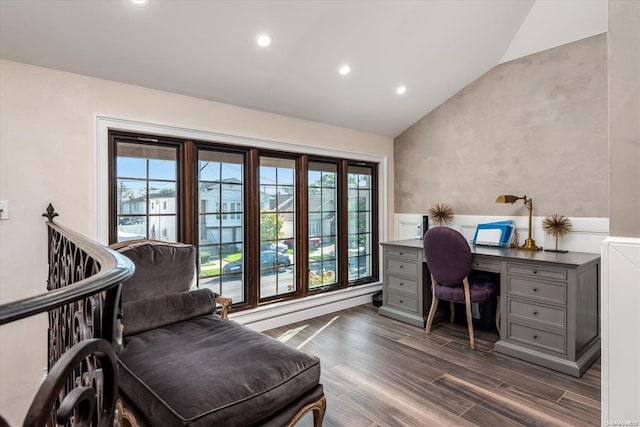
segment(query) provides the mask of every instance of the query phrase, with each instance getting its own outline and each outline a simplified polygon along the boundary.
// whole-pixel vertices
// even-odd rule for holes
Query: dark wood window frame
[[[117,241],[116,200],[116,145],[118,141],[124,142],[177,147],[178,179],[177,191],[178,199],[176,210],[178,221],[178,241],[197,245],[199,241],[197,171],[199,149],[238,153],[243,154],[245,159],[244,176],[244,249],[243,254],[245,275],[244,280],[245,302],[233,304],[233,312],[276,302],[298,298],[379,281],[378,251],[379,232],[378,163],[251,147],[239,146],[214,142],[192,140],[120,131],[109,130],[109,243]],[[291,293],[259,299],[259,265],[260,250],[259,245],[260,225],[259,178],[260,156],[296,160],[296,211],[295,215],[296,247],[295,251],[296,275],[296,290]],[[309,162],[323,162],[337,165],[337,257],[338,283],[308,290],[308,200],[307,183]],[[346,231],[347,224],[348,198],[347,178],[349,166],[365,166],[372,170],[371,215],[372,244],[371,251],[371,276],[348,282],[348,237]]]

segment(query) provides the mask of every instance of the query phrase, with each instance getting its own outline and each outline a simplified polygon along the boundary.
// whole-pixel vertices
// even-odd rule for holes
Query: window
[[[198,153],[198,197],[200,209],[198,212],[200,233],[199,248],[200,265],[199,272],[199,286],[211,288],[215,292],[232,298],[235,303],[245,302],[245,295],[243,283],[244,274],[243,255],[243,223],[225,214],[221,215],[220,206],[225,213],[229,204],[236,207],[241,216],[241,208],[244,195],[244,155],[200,149]]]
[[[337,244],[337,207],[338,203],[337,188],[337,164],[310,162],[308,168],[308,195],[307,199],[308,211],[308,256],[309,288],[313,289],[338,283]]]
[[[372,169],[368,167],[358,166],[350,166],[348,174],[348,250],[349,280],[356,280],[371,275],[372,245]]]
[[[109,135],[110,242],[146,238],[190,243],[198,247],[198,286],[232,298],[236,310],[370,282],[377,281],[377,164],[296,153],[271,151],[200,141],[183,140],[111,131]]]
[[[119,140],[114,144],[115,164],[114,179],[111,186],[115,186],[115,220],[111,229],[111,240],[117,242],[139,239],[152,239],[174,241],[178,240],[179,232],[176,202],[178,195],[178,147],[168,145],[131,143],[124,140]]]
[[[295,196],[296,190],[295,182],[296,168],[296,160],[271,157],[261,157],[259,177],[260,187],[260,243],[260,298],[295,292],[297,288],[295,278],[296,204]]]

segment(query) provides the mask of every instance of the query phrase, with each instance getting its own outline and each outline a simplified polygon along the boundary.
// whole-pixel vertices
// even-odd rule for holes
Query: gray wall
[[[600,34],[496,66],[408,129],[395,139],[395,213],[424,213],[436,202],[449,203],[457,214],[498,215],[526,215],[526,209],[521,201],[514,205],[495,204],[498,194],[526,195],[534,199],[534,215],[544,216],[556,213],[568,216],[609,217],[607,145],[607,34]]]
[[[640,237],[640,2],[620,1],[610,1],[608,9],[609,29],[608,52],[609,80],[609,150],[610,204],[610,235],[615,236]]]

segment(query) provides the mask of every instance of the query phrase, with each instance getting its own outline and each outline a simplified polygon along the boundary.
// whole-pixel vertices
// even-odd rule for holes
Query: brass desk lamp
[[[524,245],[520,247],[520,249],[531,250],[540,250],[543,248],[537,246],[532,238],[532,214],[533,202],[531,198],[527,198],[527,196],[520,197],[512,195],[501,195],[496,198],[496,203],[508,203],[513,204],[518,200],[523,199],[524,203],[527,207],[529,212],[528,233],[528,237],[526,240]]]

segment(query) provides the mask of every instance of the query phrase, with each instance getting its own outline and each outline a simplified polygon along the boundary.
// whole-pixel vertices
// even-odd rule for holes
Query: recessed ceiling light
[[[143,5],[147,3],[149,1],[147,0],[130,0],[131,2],[132,3],[138,5]]]
[[[407,87],[403,85],[396,87],[396,92],[398,95],[402,95],[407,92]]]
[[[349,65],[345,64],[341,66],[340,67],[338,71],[340,75],[344,76],[348,75],[351,71],[351,67]]]
[[[256,40],[257,44],[261,47],[266,47],[270,45],[272,40],[271,41],[271,37],[267,34],[259,34]]]

